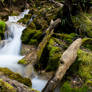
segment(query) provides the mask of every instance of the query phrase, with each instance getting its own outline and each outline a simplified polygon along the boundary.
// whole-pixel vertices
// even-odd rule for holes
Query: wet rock
[[[1,92],[36,92],[38,91],[34,90],[33,89],[28,87],[21,83],[19,83],[19,82],[8,78],[4,76],[0,76],[1,80],[0,81],[0,86],[4,88],[2,89],[1,87],[1,90],[0,88]]]
[[[7,68],[0,68],[0,76],[4,76],[3,75],[11,79],[15,80],[28,86],[31,87],[32,84],[30,79],[29,78],[25,78],[20,75],[20,74],[12,72],[12,71]]]

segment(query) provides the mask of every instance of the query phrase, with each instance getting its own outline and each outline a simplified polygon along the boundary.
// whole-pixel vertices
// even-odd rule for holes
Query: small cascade
[[[17,64],[18,61],[24,57],[20,55],[21,42],[21,38],[22,32],[26,27],[21,25],[22,24],[18,24],[17,21],[25,16],[25,14],[28,14],[29,10],[24,10],[24,12],[23,12],[18,16],[9,16],[9,18],[7,22],[6,23],[8,28],[7,29],[5,33],[5,40],[1,43],[0,48],[1,46],[0,51],[0,67],[7,67],[14,71],[15,72],[19,72],[20,74],[23,70],[24,69],[23,66]],[[3,42],[3,46],[2,44]]]

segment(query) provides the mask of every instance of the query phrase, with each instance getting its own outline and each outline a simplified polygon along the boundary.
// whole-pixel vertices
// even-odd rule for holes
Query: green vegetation
[[[90,50],[92,50],[92,39],[90,38],[83,38],[83,42],[82,46],[87,49]]]
[[[53,71],[57,69],[59,65],[59,60],[61,56],[61,48],[57,46],[54,46],[57,44],[53,38],[51,39],[50,40],[48,44],[49,56],[48,64],[46,70],[49,71],[53,70]],[[62,43],[62,42],[61,41],[61,43]]]
[[[75,29],[76,27],[77,33],[79,33],[83,38],[85,36],[92,37],[92,22],[85,14],[85,13],[81,14],[80,14],[72,17],[72,19]]]
[[[18,61],[18,64],[21,64],[26,65],[28,63],[23,59],[22,59]]]
[[[46,32],[46,30],[49,26],[51,22],[51,20],[55,20],[58,18],[62,19],[61,20],[61,23],[55,27],[54,32],[43,51],[42,55],[40,55],[38,52],[38,58],[41,56],[41,57],[37,65],[36,70],[45,70],[46,72],[51,71],[55,72],[58,67],[60,63],[59,60],[63,53],[74,40],[80,37],[83,38],[82,43],[83,41],[81,48],[78,52],[78,56],[75,62],[70,68],[67,72],[64,79],[64,84],[62,84],[60,91],[63,92],[91,92],[92,90],[92,43],[92,11],[90,7],[92,6],[92,1],[90,0],[54,0],[60,2],[64,2],[64,7],[62,8],[51,2],[47,0],[19,0],[21,1],[15,0],[1,0],[0,3],[0,18],[5,19],[6,19],[7,16],[12,15],[16,15],[22,10],[25,8],[29,8],[30,10],[29,14],[25,15],[24,18],[21,19],[17,22],[27,25],[27,28],[23,31],[22,38],[22,42],[25,44],[34,45],[32,46],[37,47],[42,40],[46,33],[49,35],[50,34]],[[15,73],[6,68],[0,68],[0,73],[1,77],[3,75],[11,79],[16,80],[30,87],[32,86],[30,79],[26,78],[24,78],[20,75],[17,73]],[[0,80],[0,92],[12,92],[16,92],[12,85],[9,84],[1,79]],[[4,38],[4,34],[6,27],[6,25],[4,21],[0,21],[0,40],[3,40]],[[78,75],[80,77],[82,82],[83,82],[79,88],[79,85],[73,86],[74,85],[70,82],[73,80],[73,77],[77,78]],[[23,59],[18,62],[20,64],[27,65],[27,62]],[[33,17],[33,21],[29,24],[28,25],[29,20]],[[36,17],[33,16],[37,15],[36,16]],[[38,51],[41,52],[41,51],[42,50]],[[41,45],[42,46],[44,43]]]
[[[62,87],[61,86],[60,92],[88,92],[88,90],[89,90],[87,86],[84,86],[80,88],[76,87],[74,88],[70,86],[72,86],[69,82],[65,82]]]
[[[32,45],[37,44],[38,44],[40,40],[40,38],[42,34],[43,33],[39,30],[37,30],[28,28],[26,29],[25,29],[23,33],[22,38],[23,43],[28,44],[34,44]]]
[[[0,39],[4,39],[4,34],[6,26],[5,22],[4,21],[0,21]]]

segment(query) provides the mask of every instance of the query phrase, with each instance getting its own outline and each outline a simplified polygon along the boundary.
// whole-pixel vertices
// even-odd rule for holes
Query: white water
[[[45,86],[47,82],[47,80],[42,79],[37,76],[35,76],[32,80],[32,88],[36,89],[41,92],[42,90]]]
[[[25,14],[28,14],[29,10],[26,10],[23,12],[18,16],[9,16],[9,18],[7,22],[6,23],[8,27],[8,30],[6,30],[5,34],[4,47],[1,43],[0,48],[0,67],[6,67],[12,70],[12,71],[17,72],[22,74],[24,70],[24,67],[16,63],[19,61],[19,60],[23,58],[24,57],[20,55],[21,43],[21,38],[22,32],[26,27],[22,25],[17,23],[18,20],[24,17]],[[47,82],[47,80],[45,80],[38,78],[37,74],[32,80],[32,88],[34,88],[40,91],[43,89]],[[32,21],[32,20],[33,19],[29,20]]]
[[[0,49],[0,67],[7,67],[14,71],[15,72],[22,72],[23,71],[23,67],[22,66],[17,64],[18,61],[24,57],[20,55],[21,42],[21,38],[22,32],[25,28],[25,27],[19,24],[17,24],[17,21],[22,18],[23,18],[25,14],[28,14],[29,10],[26,10],[23,12],[18,16],[9,16],[9,19],[6,23],[8,27],[8,29],[5,34],[5,39],[6,37],[5,42],[5,43],[3,47],[1,48]]]

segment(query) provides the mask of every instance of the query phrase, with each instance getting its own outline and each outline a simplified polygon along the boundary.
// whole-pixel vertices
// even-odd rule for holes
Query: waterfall
[[[25,14],[28,14],[29,10],[24,10],[24,12],[23,12],[18,16],[9,16],[9,18],[7,22],[6,21],[7,27],[7,29],[5,33],[5,39],[2,43],[1,41],[0,48],[0,67],[6,67],[10,69],[15,72],[17,72],[22,74],[25,72],[23,72],[25,68],[22,66],[16,63],[19,61],[19,60],[23,58],[24,57],[20,55],[21,41],[21,39],[22,31],[27,27],[21,24],[17,23],[17,21],[24,17]],[[40,91],[41,92],[42,88],[43,89],[47,82],[48,81],[41,78],[40,79],[38,75],[35,75],[34,79],[33,77],[32,80],[32,88],[34,88]],[[33,20],[33,18],[31,18],[28,23],[29,25]],[[35,15],[34,17],[36,17]]]
[[[23,71],[23,66],[17,64],[18,61],[24,57],[20,55],[21,42],[21,38],[22,32],[26,27],[21,25],[22,24],[18,24],[17,21],[22,18],[23,18],[25,14],[28,14],[29,10],[24,10],[24,12],[23,12],[18,16],[9,16],[9,18],[7,22],[6,23],[8,27],[5,33],[5,38],[3,46],[1,43],[0,48],[1,46],[0,51],[0,67],[7,67],[15,72],[18,72]]]

